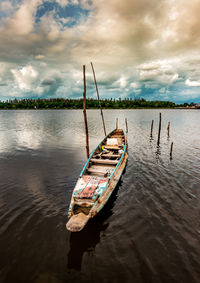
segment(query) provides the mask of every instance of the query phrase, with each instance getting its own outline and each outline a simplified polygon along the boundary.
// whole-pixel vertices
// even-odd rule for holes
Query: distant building
[[[200,109],[200,103],[197,103],[196,105],[197,106],[195,107]]]

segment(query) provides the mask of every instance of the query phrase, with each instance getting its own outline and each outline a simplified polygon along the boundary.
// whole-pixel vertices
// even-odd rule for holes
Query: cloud
[[[158,63],[150,62],[152,63],[145,63],[140,65],[139,68],[140,70],[145,71],[150,71],[158,69],[160,66]]]
[[[188,78],[185,82],[186,85],[188,86],[195,87],[199,87],[200,86],[200,82],[198,81],[192,81],[189,79]]]
[[[1,12],[6,13],[7,13],[11,11],[13,7],[11,2],[9,1],[2,1],[0,4],[0,13],[3,13]]]
[[[138,88],[138,83],[134,82],[133,81],[130,85],[131,88]]]
[[[159,88],[168,87],[178,80],[180,80],[179,74],[178,74],[173,62],[169,62],[165,60],[161,61],[148,63],[143,64],[138,67],[139,71],[139,80],[145,84],[145,87]]]
[[[39,55],[35,55],[35,59],[39,59],[38,60],[46,58],[45,57],[45,56],[41,54],[37,54]]]
[[[42,0],[24,0],[18,10],[16,11],[11,19],[8,19],[7,24],[8,32],[10,33],[14,33],[17,35],[21,35],[23,36],[28,34],[32,32],[34,27],[34,24],[35,16],[38,5],[42,3]]]
[[[54,1],[60,5],[60,6],[65,7],[69,5],[69,4],[72,5],[78,5],[79,4],[79,0],[56,0]],[[84,2],[86,1],[82,1],[80,2]]]
[[[69,2],[67,1],[69,0],[57,0],[54,2],[56,2],[63,7],[67,6]]]
[[[2,64],[5,64],[4,70],[0,75],[2,87],[0,95],[15,96],[27,95],[29,97],[36,95],[43,96],[47,93],[53,95],[74,96],[82,96],[82,65],[87,64],[87,77],[88,95],[93,95],[95,90],[89,61],[93,60],[95,66],[99,87],[104,97],[120,96],[122,92],[130,95],[137,92],[142,96],[147,97],[151,93],[154,98],[156,91],[162,99],[165,93],[174,100],[181,95],[182,99],[190,99],[188,93],[184,93],[185,88],[190,89],[192,93],[196,91],[193,86],[198,86],[200,73],[200,58],[199,54],[200,36],[200,23],[199,18],[200,2],[195,0],[188,1],[184,0],[164,0],[160,1],[154,0],[128,0],[124,1],[118,0],[71,0],[66,1],[62,0],[24,0],[15,2],[5,1],[0,2],[0,56]],[[31,75],[31,67],[37,74],[35,78]],[[46,10],[41,14],[41,7]]]
[[[121,88],[125,88],[127,86],[127,82],[125,77],[121,77],[116,83],[118,83],[120,87]]]
[[[41,82],[41,86],[37,89],[36,88],[36,93],[40,94],[43,97],[52,97],[52,96],[56,97],[57,90],[58,90],[61,85],[62,87],[62,79],[60,77],[56,77],[52,79],[47,79]]]
[[[38,76],[38,73],[32,66],[28,65],[18,70],[14,69],[11,70],[12,73],[17,83],[20,90],[31,90],[34,83]]]

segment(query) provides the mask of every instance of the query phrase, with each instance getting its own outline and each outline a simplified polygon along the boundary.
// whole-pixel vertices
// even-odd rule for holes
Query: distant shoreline
[[[153,107],[151,108],[144,107],[146,108],[137,107],[139,108],[101,108],[104,110],[153,110],[153,109],[157,110],[161,109],[159,110],[200,110],[200,108],[184,107],[186,108],[181,107],[173,108],[162,108],[164,107],[158,108]],[[40,110],[74,110],[83,110],[83,108],[37,108],[17,108],[13,109],[5,108],[0,108],[0,111],[4,111],[11,110],[9,111],[22,110],[22,111],[25,110],[35,111]],[[86,110],[97,110],[100,108],[89,108]]]
[[[49,99],[15,99],[4,101],[0,101],[0,110],[60,110],[68,110],[79,109],[79,110],[83,109],[83,99],[74,99],[54,98]],[[190,103],[177,104],[173,102],[169,101],[158,101],[160,100],[152,101],[148,101],[143,98],[135,99],[128,98],[124,99],[115,99],[112,98],[108,99],[101,99],[100,102],[103,109],[112,109],[110,110],[119,109],[151,109],[193,109],[200,108],[200,104]],[[87,98],[86,103],[86,109],[99,109],[99,101],[96,99]]]

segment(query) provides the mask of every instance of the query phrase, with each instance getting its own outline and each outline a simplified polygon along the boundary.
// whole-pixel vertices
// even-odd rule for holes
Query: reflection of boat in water
[[[90,218],[93,218],[105,205],[116,186],[122,174],[128,158],[128,150],[126,136],[122,129],[115,129],[105,137],[91,154],[84,167],[77,182],[73,192],[68,214],[69,218],[70,218],[66,226],[68,230],[74,232],[82,230]]]
[[[92,254],[95,249],[96,245],[100,242],[100,236],[102,232],[106,230],[109,225],[109,223],[104,223],[105,215],[98,217],[100,213],[99,213],[94,222],[94,219],[88,223],[87,228],[88,229],[84,229],[78,233],[71,233],[70,238],[70,249],[68,255],[68,260],[67,267],[70,269],[81,270],[83,256],[85,252],[89,253],[88,252]],[[108,212],[108,217],[112,215],[112,211],[110,214],[106,209],[106,212]]]

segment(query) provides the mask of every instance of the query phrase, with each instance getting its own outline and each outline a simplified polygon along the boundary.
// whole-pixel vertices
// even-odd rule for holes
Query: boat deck
[[[111,139],[115,140],[117,144],[107,144],[107,140],[106,140],[104,145],[102,147],[102,151],[96,152],[94,154],[89,163],[89,165],[87,169],[86,170],[85,174],[94,176],[98,176],[107,177],[111,175],[119,161],[123,151],[123,145],[125,141],[125,138],[122,130],[117,130],[113,135],[111,134],[107,139]],[[121,153],[120,152],[119,154],[120,150],[122,150]]]

